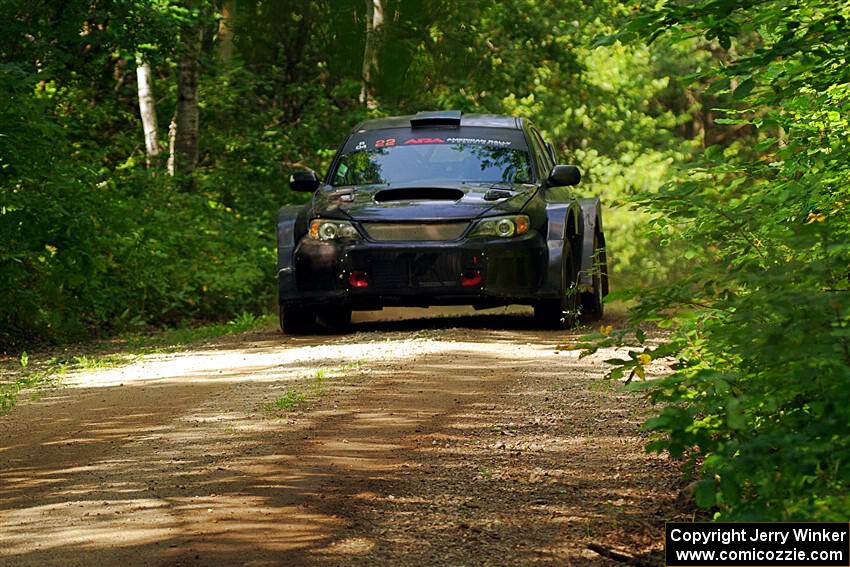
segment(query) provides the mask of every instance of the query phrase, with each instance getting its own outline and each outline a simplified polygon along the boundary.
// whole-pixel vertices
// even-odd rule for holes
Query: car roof
[[[412,128],[411,120],[438,121],[443,119],[450,120],[460,120],[459,127],[477,127],[511,129],[521,130],[523,125],[523,118],[488,114],[466,114],[456,111],[436,111],[432,112],[420,112],[414,115],[407,115],[381,118],[363,121],[358,124],[352,129],[352,133],[387,129]],[[438,123],[434,127],[441,127]]]

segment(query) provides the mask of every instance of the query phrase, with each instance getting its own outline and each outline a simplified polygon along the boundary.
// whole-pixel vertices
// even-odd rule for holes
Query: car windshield
[[[344,154],[339,161],[332,177],[332,185],[337,186],[351,185],[420,183],[453,181],[492,183],[502,182],[531,183],[531,170],[527,152],[510,148],[471,144],[448,144],[426,143],[359,150]]]

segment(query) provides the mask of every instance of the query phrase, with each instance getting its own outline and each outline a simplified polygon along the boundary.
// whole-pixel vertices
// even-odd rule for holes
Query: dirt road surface
[[[614,565],[586,548],[590,542],[638,556],[660,549],[664,520],[674,519],[679,473],[665,458],[644,453],[645,435],[638,429],[648,407],[638,397],[614,390],[602,378],[610,350],[580,360],[576,350],[556,350],[571,333],[534,330],[529,316],[495,314],[424,319],[414,311],[362,317],[351,335],[288,338],[272,330],[236,336],[177,354],[151,356],[129,366],[75,375],[37,400],[24,402],[0,421],[0,564],[7,566],[196,565]]]

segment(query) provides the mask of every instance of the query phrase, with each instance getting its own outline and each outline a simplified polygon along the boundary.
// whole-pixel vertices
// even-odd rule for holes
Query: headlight
[[[515,216],[510,216],[489,218],[479,221],[471,233],[469,237],[484,236],[496,236],[505,238],[525,234],[529,229],[529,217],[525,215],[517,215]]]
[[[344,221],[336,221],[330,220],[316,219],[310,222],[310,229],[308,234],[310,239],[323,241],[339,239],[359,239],[360,235],[351,223]]]

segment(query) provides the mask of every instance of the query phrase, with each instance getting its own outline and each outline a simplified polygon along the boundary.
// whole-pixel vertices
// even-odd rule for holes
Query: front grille
[[[388,289],[407,287],[410,285],[409,270],[407,263],[400,262],[396,260],[381,258],[374,258],[366,272],[370,274],[370,285],[377,288]]]
[[[353,269],[365,271],[369,275],[370,289],[390,292],[401,289],[422,289],[448,287],[455,287],[459,285],[459,277],[465,265],[462,255],[457,252],[414,252],[390,253],[371,252],[362,254],[352,254]]]
[[[362,223],[363,227],[370,239],[377,241],[448,241],[457,240],[464,232],[468,226],[469,222],[454,222],[450,223]]]

